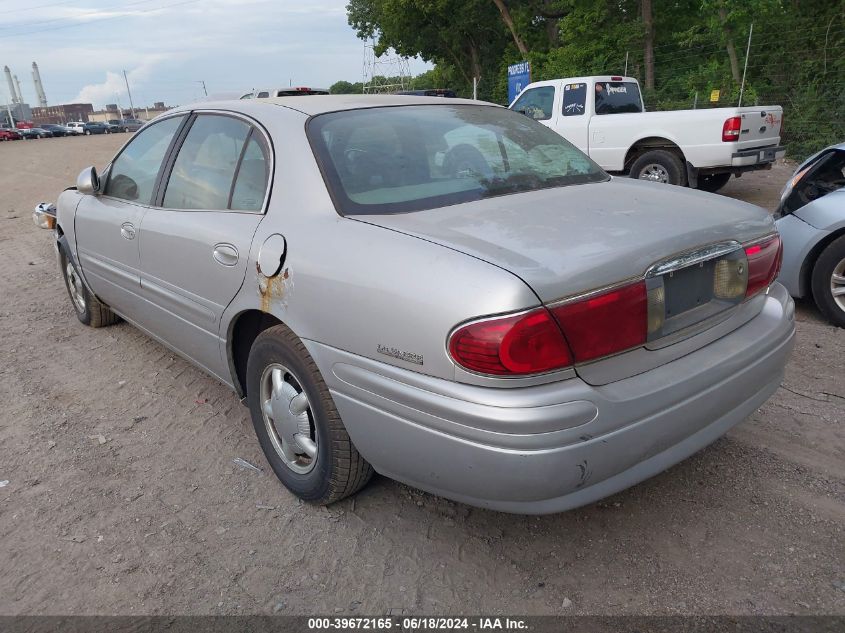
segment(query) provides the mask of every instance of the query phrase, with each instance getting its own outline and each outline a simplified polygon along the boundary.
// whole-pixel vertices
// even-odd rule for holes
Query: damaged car
[[[562,137],[533,120],[498,106],[465,100],[409,96],[313,96],[202,103],[174,109],[142,128],[102,171],[87,167],[56,203],[36,209],[35,223],[53,230],[61,272],[77,318],[95,328],[124,319],[235,390],[248,406],[259,443],[277,477],[294,495],[313,503],[332,503],[361,489],[375,472],[460,502],[515,513],[552,513],[591,503],[655,475],[705,447],[755,411],[779,387],[794,338],[794,304],[777,281],[782,245],[771,216],[758,207],[696,191],[610,176]]]
[[[781,201],[775,213],[776,223],[783,242],[784,258],[779,280],[795,298],[812,298],[823,315],[833,324],[845,328],[845,143],[824,149],[812,156],[799,166],[781,194]]]

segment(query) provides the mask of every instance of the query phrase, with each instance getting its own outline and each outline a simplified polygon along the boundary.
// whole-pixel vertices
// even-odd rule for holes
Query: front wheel
[[[665,150],[652,150],[646,152],[636,159],[632,165],[628,175],[632,178],[674,185],[686,185],[686,176],[682,161],[672,152]]]
[[[315,363],[301,341],[283,324],[264,330],[256,339],[249,354],[247,369],[247,395],[252,421],[261,447],[275,474],[292,493],[306,501],[327,506],[358,491],[369,481],[373,471],[354,446],[341,420],[328,389]]]
[[[73,262],[68,260],[63,252],[60,258],[61,270],[66,288],[79,321],[85,325],[96,328],[110,325],[118,321],[117,315],[107,306],[101,302],[87,290],[77,269]]]
[[[86,130],[84,133],[84,135],[91,135],[91,131],[90,130]]]
[[[815,263],[811,279],[812,285],[813,298],[822,313],[830,322],[839,327],[845,328],[845,235],[835,240],[822,251]]]

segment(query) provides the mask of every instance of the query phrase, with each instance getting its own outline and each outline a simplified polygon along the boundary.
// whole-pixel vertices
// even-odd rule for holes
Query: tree
[[[528,53],[528,50],[525,44],[519,36],[516,30],[513,19],[507,6],[503,0],[492,0],[500,12],[503,21],[509,30],[518,49],[525,57]]]
[[[350,82],[341,80],[334,83],[329,89],[331,94],[361,94],[363,91],[363,87],[361,82],[351,83]]]
[[[645,71],[645,85],[646,89],[654,89],[655,83],[654,36],[655,38],[654,20],[652,10],[652,0],[641,0],[641,11],[644,30],[643,44]]]
[[[493,87],[493,75],[497,72],[502,51],[507,46],[508,34],[494,5],[488,0],[350,0],[347,6],[349,22],[361,39],[376,38],[375,53],[380,54],[391,48],[401,55],[421,57],[425,60],[453,67],[461,81],[460,91],[468,95],[474,78],[481,80],[482,95]]]

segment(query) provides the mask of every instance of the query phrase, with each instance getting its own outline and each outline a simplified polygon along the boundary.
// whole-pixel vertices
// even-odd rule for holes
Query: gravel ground
[[[597,504],[563,514],[541,517],[513,516],[462,506],[378,477],[355,498],[324,509],[298,503],[275,479],[260,453],[246,410],[231,392],[125,323],[95,331],[77,323],[58,272],[48,233],[34,228],[29,215],[36,202],[53,199],[88,164],[104,165],[126,135],[0,143],[0,262],[0,481],[9,481],[0,491],[0,614],[374,614],[378,613],[665,614],[845,614],[845,333],[824,323],[811,303],[798,306],[798,341],[781,390],[753,416],[710,447],[659,476]],[[791,167],[779,164],[775,169],[731,181],[724,193],[772,208]],[[261,474],[232,464],[237,456],[263,468]]]

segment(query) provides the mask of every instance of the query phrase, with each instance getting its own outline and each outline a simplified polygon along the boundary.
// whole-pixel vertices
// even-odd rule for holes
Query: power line
[[[73,4],[79,1],[77,0],[65,0],[63,1],[50,3],[31,7],[27,7],[15,9],[9,9],[1,11],[0,10],[0,14],[16,13],[24,11],[29,11],[63,5]]]
[[[118,15],[71,24],[66,24],[34,30],[5,34],[0,34],[0,39],[24,36],[42,32],[85,26],[92,24],[97,24],[111,20],[122,19],[130,19],[135,16]],[[204,1],[205,0],[183,0],[185,1],[142,10],[138,10],[138,14],[168,9]],[[155,0],[140,0],[143,2],[149,2]]]

